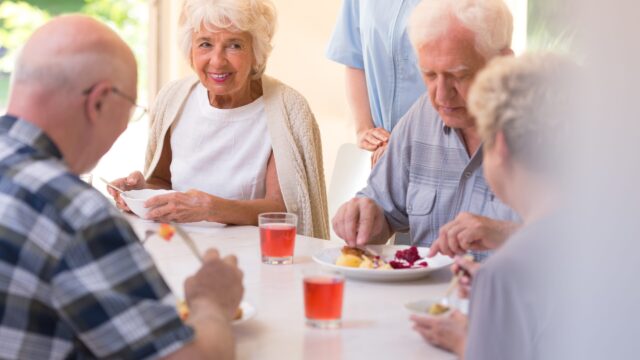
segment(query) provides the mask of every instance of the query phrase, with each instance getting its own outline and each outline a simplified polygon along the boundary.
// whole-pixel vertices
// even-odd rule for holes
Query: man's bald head
[[[124,43],[118,35],[105,25],[89,17],[78,15],[69,15],[56,18],[34,32],[25,45],[18,59],[14,75],[14,84],[21,85],[60,89],[68,89],[86,85],[105,78],[112,79],[127,77],[135,77],[135,58],[129,47]]]
[[[34,32],[25,45],[18,59],[13,77],[8,108],[8,113],[35,124],[45,132],[60,149],[70,169],[76,173],[87,171],[106,153],[116,139],[126,128],[132,107],[132,99],[136,98],[137,71],[135,58],[131,50],[118,35],[105,25],[89,17],[78,15],[69,15],[56,18]]]

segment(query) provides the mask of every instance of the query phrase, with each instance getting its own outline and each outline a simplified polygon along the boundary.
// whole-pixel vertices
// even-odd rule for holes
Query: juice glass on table
[[[305,317],[307,325],[312,327],[328,329],[340,327],[341,323],[344,288],[344,279],[343,275],[332,272],[320,270],[309,270],[304,273],[303,285],[304,289]]]
[[[262,262],[268,264],[291,264],[293,261],[293,257],[296,233],[297,219],[297,215],[290,213],[261,213],[258,218],[260,231],[261,250]]]

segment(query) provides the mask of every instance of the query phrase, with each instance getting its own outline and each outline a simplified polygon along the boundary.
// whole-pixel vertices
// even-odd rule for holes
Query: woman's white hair
[[[410,41],[417,52],[424,44],[437,39],[448,31],[453,21],[457,20],[465,27],[475,34],[475,44],[477,51],[488,59],[498,54],[503,50],[509,49],[511,45],[513,29],[513,17],[507,5],[501,0],[422,0],[416,7],[410,17],[408,29]]]
[[[475,117],[480,135],[486,147],[493,146],[497,133],[502,131],[512,157],[531,168],[542,170],[556,163],[568,136],[575,102],[575,89],[578,72],[577,65],[564,56],[550,53],[526,54],[519,57],[496,57],[477,75],[470,89],[468,103],[469,111]]]
[[[203,27],[211,32],[220,29],[232,31],[248,32],[252,38],[255,65],[252,72],[252,78],[259,79],[265,71],[267,59],[272,49],[271,42],[276,29],[277,17],[275,7],[270,0],[185,0],[181,16],[179,28],[179,41],[180,49],[191,64],[191,57],[192,35]]]

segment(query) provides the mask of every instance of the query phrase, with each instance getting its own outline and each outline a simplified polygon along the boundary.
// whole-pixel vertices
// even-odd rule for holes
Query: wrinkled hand
[[[456,256],[455,261],[453,265],[451,265],[451,270],[454,275],[461,272],[463,273],[460,278],[458,284],[458,298],[469,298],[469,294],[471,293],[471,288],[474,277],[481,265],[481,264],[469,259],[465,256]]]
[[[388,142],[383,142],[381,146],[376,149],[372,154],[371,161],[371,163],[372,169],[381,157],[386,151],[388,146]]]
[[[142,173],[138,171],[134,171],[126,177],[117,179],[109,183],[125,191],[131,190],[144,189],[146,186],[146,181]],[[107,186],[107,191],[114,199],[118,208],[124,211],[131,212],[131,211],[124,201],[121,198],[119,192]]]
[[[335,233],[341,238],[351,247],[360,246],[369,243],[373,234],[379,234],[387,223],[382,210],[372,199],[366,198],[354,198],[341,206],[334,217],[332,221]]]
[[[175,222],[182,223],[187,222],[210,221],[213,211],[215,207],[214,203],[218,198],[207,193],[193,189],[186,192],[176,192],[168,194],[155,196],[149,199],[145,203],[145,207],[152,209],[147,213],[147,219],[162,222]]]
[[[497,220],[482,216],[473,214],[466,212],[462,212],[452,221],[441,227],[439,231],[439,236],[432,245],[429,252],[428,257],[434,257],[438,252],[448,256],[460,255],[465,254],[467,250],[481,251],[494,249],[502,245],[518,226],[517,224],[509,222]]]
[[[358,146],[363,149],[370,151],[374,151],[379,147],[385,142],[387,142],[390,136],[389,132],[383,128],[372,128],[362,131],[357,135],[358,141]]]
[[[203,257],[203,263],[199,270],[185,281],[184,286],[186,301],[193,314],[197,314],[201,306],[213,305],[220,308],[227,320],[231,321],[234,317],[243,295],[244,290],[242,283],[243,273],[237,266],[237,261],[236,257],[232,255],[221,259],[217,250],[208,250]]]
[[[467,317],[456,310],[451,315],[435,316],[431,316],[427,317],[419,315],[412,315],[411,319],[414,323],[413,329],[419,333],[426,341],[436,346],[456,354],[460,357],[463,356],[466,342],[467,324]]]

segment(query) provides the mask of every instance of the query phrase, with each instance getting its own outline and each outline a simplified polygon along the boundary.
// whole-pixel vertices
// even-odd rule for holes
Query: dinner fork
[[[445,292],[444,296],[440,300],[438,303],[447,307],[450,307],[450,302],[449,300],[453,291],[457,286],[459,284],[460,278],[465,274],[461,271],[460,271],[453,277],[448,287]]]
[[[190,236],[181,226],[176,223],[170,223],[171,226],[173,226],[176,232],[183,240],[187,246],[198,260],[202,263],[203,259],[198,250],[193,240]]]

